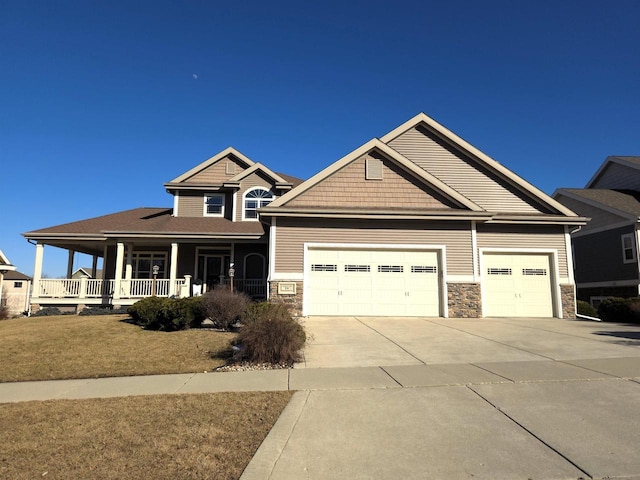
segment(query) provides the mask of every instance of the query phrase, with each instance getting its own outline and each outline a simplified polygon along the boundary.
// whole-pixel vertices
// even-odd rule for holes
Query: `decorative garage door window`
[[[411,266],[411,272],[414,273],[437,273],[437,267],[433,266]]]
[[[395,265],[379,265],[378,268],[378,272],[381,273],[401,273],[404,271],[403,266]]]
[[[522,268],[522,274],[528,276],[546,276],[547,274],[547,270],[545,269],[528,268],[524,268],[523,270]]]
[[[513,273],[512,272],[511,268],[488,268],[488,274],[491,275],[510,275]]]
[[[370,272],[370,265],[345,265],[344,269],[346,273],[347,272]]]
[[[312,271],[317,272],[336,272],[337,270],[337,265],[333,264],[312,264],[311,269]]]

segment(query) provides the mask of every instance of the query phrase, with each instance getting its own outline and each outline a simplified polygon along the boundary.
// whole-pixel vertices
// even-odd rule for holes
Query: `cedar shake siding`
[[[214,163],[203,170],[184,180],[184,183],[196,183],[219,184],[240,173],[248,167],[245,164],[231,155],[228,156]]]
[[[556,198],[556,199],[569,208],[583,216],[591,218],[588,224],[581,228],[581,233],[600,228],[625,222],[631,222],[628,218],[614,214],[572,198],[563,195],[559,193]]]
[[[635,234],[635,226],[630,226],[618,228],[590,235],[577,236],[573,238],[573,245],[576,264],[575,282],[579,285],[583,283],[615,281],[638,280],[638,262],[624,263],[623,259],[622,242],[621,236],[625,234]]]
[[[566,281],[569,275],[564,232],[564,226],[541,226],[519,225],[487,225],[477,224],[477,244],[479,249],[485,248],[532,249],[557,250],[559,280]]]
[[[338,207],[371,209],[376,208],[386,209],[391,208],[440,210],[452,208],[452,203],[434,191],[427,191],[426,187],[420,185],[417,180],[394,163],[375,153],[360,158],[349,164],[320,183],[289,202],[286,206],[295,207]],[[367,157],[382,161],[382,174],[380,180],[367,180],[365,172],[365,164]]]
[[[419,126],[410,130],[387,143],[391,147],[419,166],[487,211],[511,213],[550,213],[549,211],[528,198],[496,175],[455,150],[424,127]]]
[[[616,163],[609,163],[600,174],[598,178],[588,187],[594,189],[626,189],[637,190],[640,183],[640,172],[638,169]]]
[[[279,273],[303,273],[303,263],[304,243],[382,244],[446,245],[447,275],[473,275],[472,240],[469,222],[406,221],[362,220],[324,220],[320,223],[311,219],[297,219],[279,218],[276,229],[276,238],[275,271]]]

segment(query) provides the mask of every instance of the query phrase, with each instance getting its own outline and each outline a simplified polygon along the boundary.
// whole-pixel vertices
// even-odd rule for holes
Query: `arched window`
[[[247,220],[256,219],[258,218],[257,208],[266,206],[275,199],[275,195],[270,191],[260,187],[256,187],[246,192],[244,196],[244,206],[243,219]]]

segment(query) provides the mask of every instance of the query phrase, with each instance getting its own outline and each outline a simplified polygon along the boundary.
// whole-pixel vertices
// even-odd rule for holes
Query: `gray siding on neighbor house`
[[[428,245],[446,245],[447,275],[473,275],[472,244],[470,222],[390,221],[322,219],[296,219],[278,218],[276,230],[276,272],[303,273],[303,256],[305,243],[397,244]]]
[[[494,174],[479,165],[447,145],[433,134],[422,127],[417,127],[406,132],[390,142],[390,146],[413,162],[486,210],[495,212],[550,213],[541,207]]]
[[[329,207],[379,209],[392,208],[417,209],[447,209],[452,207],[453,203],[444,199],[442,195],[425,186],[423,182],[410,175],[392,161],[374,153],[366,155],[350,163],[321,182],[287,203],[287,207]],[[366,168],[365,164],[367,159],[376,159],[381,161],[381,179],[366,179]]]
[[[583,232],[621,223],[630,221],[629,219],[603,210],[566,196],[559,194],[556,199],[561,203],[579,215],[586,217],[591,218],[587,225],[583,226],[581,230]]]
[[[564,226],[528,225],[486,225],[478,224],[477,229],[477,244],[479,249],[483,248],[527,249],[557,250],[559,276],[564,278],[568,277],[568,265],[566,253]]]
[[[607,189],[631,189],[636,190],[640,188],[640,170],[616,163],[610,163],[603,171],[598,178],[590,188]]]
[[[635,232],[634,225],[572,238],[575,261],[575,279],[577,284],[586,283],[632,280],[638,279],[638,262],[624,264],[621,235]]]

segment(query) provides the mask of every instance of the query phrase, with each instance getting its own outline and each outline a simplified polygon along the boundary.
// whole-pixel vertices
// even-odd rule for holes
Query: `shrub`
[[[122,314],[127,314],[129,310],[125,307],[114,308],[110,307],[87,307],[78,313],[78,315],[85,316],[109,315]]]
[[[246,294],[239,292],[232,292],[227,287],[221,286],[217,286],[212,290],[207,292],[202,296],[206,313],[209,319],[213,322],[216,327],[227,330],[236,322],[240,319],[244,312],[246,307],[250,304],[251,300]]]
[[[593,317],[597,317],[598,315],[596,308],[586,301],[578,300],[577,303],[577,311],[579,314],[588,316]]]
[[[240,328],[238,339],[240,346],[238,358],[256,363],[291,364],[298,359],[301,350],[306,340],[306,335],[302,326],[290,316],[284,305],[278,304],[259,305],[249,309],[251,317],[248,322]]]
[[[640,322],[640,298],[634,298],[626,299],[622,298],[614,297],[603,300],[598,307],[598,315],[603,321],[616,322]]]
[[[265,317],[281,319],[288,319],[292,317],[287,306],[282,303],[260,302],[258,303],[252,303],[247,306],[241,318],[242,323],[245,325],[250,324],[261,318]]]
[[[174,331],[199,326],[205,317],[203,302],[200,297],[186,298],[173,298],[147,297],[137,302],[128,308],[128,312],[134,323],[141,326],[146,329],[153,330]]]
[[[0,320],[5,320],[9,318],[9,311],[7,307],[5,306],[0,306]]]
[[[32,314],[32,316],[36,317],[45,316],[50,316],[69,315],[75,313],[71,311],[61,312],[59,308],[57,307],[45,307]]]

